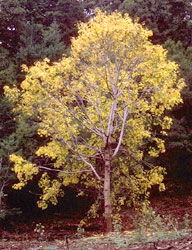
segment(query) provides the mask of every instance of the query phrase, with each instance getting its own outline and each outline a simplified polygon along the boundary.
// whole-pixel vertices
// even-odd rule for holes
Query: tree
[[[0,65],[0,121],[0,150],[1,168],[3,173],[7,173],[7,168],[10,168],[9,175],[11,170],[8,158],[10,153],[18,151],[27,158],[29,154],[29,149],[33,155],[34,145],[41,143],[36,133],[34,124],[29,123],[27,127],[28,119],[17,122],[10,108],[11,104],[5,99],[3,92],[3,88],[6,84],[10,86],[15,85],[19,86],[25,77],[25,72],[21,70],[21,65],[24,64],[31,66],[35,61],[39,61],[45,58],[50,58],[51,62],[59,60],[69,47],[71,37],[77,35],[77,30],[76,23],[85,19],[85,16],[83,8],[79,1],[75,0],[38,0],[9,0],[0,2],[0,46],[1,44],[0,53],[1,62]],[[4,174],[1,175],[0,186],[3,181]]]
[[[192,25],[191,18],[192,8],[191,1],[178,0],[174,1],[170,0],[164,0],[160,1],[154,0],[147,1],[135,0],[125,0],[122,4],[119,9],[123,13],[129,13],[132,18],[135,19],[139,18],[139,22],[144,22],[147,27],[153,31],[153,35],[151,39],[154,43],[162,44],[168,51],[168,58],[179,64],[180,72],[181,76],[185,79],[186,84],[186,88],[183,89],[182,94],[183,104],[178,106],[177,108],[169,113],[169,116],[173,117],[174,122],[171,130],[166,138],[165,137],[167,151],[166,155],[162,155],[158,161],[160,160],[162,166],[166,166],[168,178],[174,178],[172,182],[176,182],[174,176],[181,180],[185,177],[185,184],[187,177],[190,182],[191,174],[191,147],[192,149],[191,130],[192,126],[191,121],[191,101],[192,96],[191,92],[192,80],[192,76],[190,68],[192,57]]]
[[[28,124],[29,122],[26,117],[20,117],[19,121],[16,121],[16,115],[12,110],[13,108],[10,102],[5,97],[0,100],[0,162],[0,210],[6,206],[6,197],[8,190],[10,190],[12,185],[16,182],[16,177],[15,172],[11,171],[12,167],[10,162],[9,157],[12,153],[16,153],[16,152],[24,157],[30,158],[34,154],[41,142],[40,138],[36,134],[37,129],[37,125],[32,124]]]
[[[43,25],[37,24],[26,24],[26,28],[24,33],[21,36],[21,47],[20,47],[16,56],[18,62],[29,65],[32,65],[35,61],[42,60],[45,58],[49,58],[51,61],[55,61],[59,60],[66,49],[66,47],[61,38],[61,32],[59,28],[59,25],[55,22],[54,22],[47,28],[41,26]],[[38,32],[40,32],[41,40],[41,42],[36,41]]]
[[[102,10],[103,11],[113,12],[117,10],[123,2],[125,0],[113,0],[115,1],[107,0],[81,0],[83,6],[87,13],[92,14],[93,14],[95,8],[98,8]]]
[[[190,0],[174,0],[176,1],[168,0],[125,0],[119,8],[119,11],[123,13],[129,13],[132,18],[135,19],[139,18],[140,22],[144,22],[147,27],[153,31],[153,35],[152,39],[154,43],[163,44],[167,39],[171,39],[176,42],[180,40],[185,46],[189,46],[192,42],[191,37],[192,39],[191,32],[191,14],[192,8]]]
[[[20,182],[14,187],[20,189],[38,173],[43,173],[38,185],[43,189],[38,205],[43,208],[47,207],[48,202],[56,204],[58,195],[62,195],[62,185],[67,186],[77,184],[87,189],[92,187],[102,195],[104,202],[105,231],[109,233],[112,229],[112,214],[119,211],[122,205],[131,203],[126,194],[131,197],[132,203],[137,204],[137,196],[148,197],[151,185],[159,185],[160,190],[164,190],[163,179],[163,168],[151,164],[150,159],[165,151],[163,141],[161,137],[171,125],[171,119],[165,115],[165,111],[171,109],[177,104],[181,102],[180,91],[184,85],[183,80],[178,80],[178,66],[173,62],[167,60],[165,51],[160,45],[152,45],[148,38],[152,33],[130,19],[126,14],[124,18],[118,13],[107,15],[99,11],[94,19],[84,24],[79,25],[79,37],[72,40],[71,52],[69,57],[64,57],[61,61],[50,66],[48,60],[36,63],[34,67],[26,68],[28,73],[21,86],[21,90],[5,88],[6,93],[13,102],[20,100],[15,109],[28,115],[38,114],[39,124],[38,134],[49,139],[47,144],[39,148],[36,152],[37,158],[32,162],[12,153],[10,160],[14,163],[14,169]],[[49,158],[49,166],[39,164],[39,157]],[[154,132],[160,130],[160,134]],[[148,142],[148,148],[144,147]],[[51,175],[51,171],[56,174]],[[143,206],[147,205],[143,201]]]
[[[0,30],[1,37],[0,40],[3,47],[9,50],[11,56],[15,56],[20,47],[24,47],[27,45],[22,43],[26,39],[31,42],[31,45],[36,44],[40,44],[42,41],[42,30],[47,30],[54,21],[58,24],[62,42],[67,46],[70,44],[71,37],[77,35],[77,31],[76,24],[77,22],[85,20],[85,16],[84,12],[83,7],[79,1],[75,0],[55,0],[57,1],[49,0],[44,1],[42,0],[38,1],[32,0],[9,0],[5,1],[1,1],[0,6],[1,7],[0,16],[1,25]]]
[[[10,57],[9,51],[1,47],[0,50],[0,57],[1,61],[0,66],[0,89],[3,90],[3,86],[9,84],[10,86],[15,84],[16,82],[15,78],[17,70],[17,68],[16,63],[14,59]]]
[[[181,76],[185,79],[186,87],[182,91],[182,97],[183,101],[182,105],[177,106],[170,114],[174,119],[173,125],[166,138],[166,149],[167,147],[166,157],[162,156],[161,161],[163,165],[166,165],[168,176],[177,179],[181,180],[190,181],[191,175],[191,164],[192,156],[191,158],[192,146],[192,133],[191,135],[192,127],[192,117],[191,113],[192,103],[192,94],[191,90],[192,82],[192,75],[190,70],[190,66],[192,62],[192,47],[190,46],[186,48],[181,41],[175,42],[172,40],[167,40],[163,45],[168,51],[168,55],[169,59],[174,60],[179,65],[180,71]],[[165,158],[170,160],[165,160]]]

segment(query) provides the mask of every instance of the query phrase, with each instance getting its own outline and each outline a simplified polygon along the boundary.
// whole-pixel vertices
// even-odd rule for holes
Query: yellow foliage
[[[10,162],[11,160],[14,164],[14,168],[13,169],[16,174],[19,181],[21,181],[17,184],[15,184],[14,183],[13,188],[18,189],[20,189],[27,184],[28,181],[33,179],[33,176],[38,174],[39,171],[38,168],[35,167],[35,164],[33,164],[25,160],[20,156],[18,156],[14,154],[10,155]]]
[[[43,192],[43,193],[41,196],[39,201],[38,202],[38,206],[43,209],[46,209],[48,205],[49,201],[50,202],[54,205],[58,204],[57,203],[57,197],[59,196],[63,196],[64,194],[61,188],[61,183],[57,180],[55,180],[55,179],[51,181],[47,173],[44,173],[41,178],[39,182],[39,187],[42,188]]]
[[[53,181],[47,174],[43,174],[40,180],[39,185],[43,193],[37,205],[45,209],[48,203],[56,204],[58,195],[62,195],[62,186],[67,186],[71,184],[83,185],[87,188],[92,187],[99,190],[103,190],[103,182],[105,166],[105,149],[109,146],[111,165],[111,187],[112,191],[111,198],[117,210],[126,204],[130,205],[129,195],[132,204],[137,206],[143,197],[143,208],[147,207],[150,190],[153,185],[158,185],[161,191],[165,189],[163,182],[164,170],[160,167],[150,165],[150,168],[145,168],[142,162],[148,151],[148,157],[156,157],[161,153],[165,152],[164,141],[152,132],[157,126],[164,135],[173,122],[164,112],[182,102],[180,92],[184,85],[183,80],[178,78],[178,65],[168,60],[166,56],[166,51],[159,45],[153,45],[148,38],[152,35],[151,31],[147,30],[137,23],[133,23],[128,15],[122,16],[117,12],[109,15],[97,10],[97,15],[89,22],[79,24],[79,36],[72,39],[71,53],[69,57],[64,56],[59,62],[51,65],[47,59],[42,62],[37,62],[32,68],[25,68],[27,75],[21,86],[21,90],[5,88],[6,95],[15,102],[15,97],[20,97],[15,109],[30,115],[37,114],[39,122],[38,135],[49,138],[49,142],[44,146],[39,148],[36,152],[36,156],[50,159],[55,170],[62,170]],[[14,163],[14,169],[20,182],[16,188],[20,188],[24,185],[38,172],[38,168],[34,164],[12,154],[11,159]],[[151,146],[144,152],[142,146],[149,142]],[[95,204],[91,209],[91,213],[95,214],[98,208]],[[93,169],[99,174],[100,179],[96,179]],[[122,140],[117,147],[122,133]],[[128,195],[123,196],[122,191]]]

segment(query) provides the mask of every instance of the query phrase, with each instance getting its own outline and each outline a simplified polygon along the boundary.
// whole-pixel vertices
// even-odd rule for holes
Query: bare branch
[[[123,136],[124,134],[125,126],[127,118],[128,113],[127,109],[127,105],[124,110],[124,114],[123,121],[122,125],[119,139],[118,144],[112,156],[112,158],[114,158],[118,152],[121,145]]]
[[[108,138],[113,132],[113,125],[115,117],[116,110],[117,106],[117,101],[116,98],[113,102],[113,105],[112,103],[111,107],[108,120],[107,135]]]
[[[101,179],[101,177],[100,177],[91,163],[87,161],[80,155],[81,160],[86,164],[89,166],[90,166],[90,167],[95,175],[100,181]]]
[[[109,79],[113,93],[114,95],[115,93],[115,89],[114,88],[115,84],[113,80],[110,68],[108,56],[106,59],[106,67],[109,77]]]
[[[82,123],[83,123],[84,126],[89,130],[93,132],[98,135],[98,136],[103,137],[103,131],[100,130],[91,119],[87,111],[85,106],[77,100],[76,103],[77,101],[78,106],[82,111],[84,115],[85,115],[87,119],[83,118],[83,117],[81,118],[85,120],[83,121],[86,121],[90,126],[89,126],[80,119],[75,115],[74,114],[76,114],[72,112],[74,111],[69,110],[69,112],[73,113],[74,117],[77,120]],[[90,125],[91,126],[93,127],[91,129]]]
[[[41,87],[45,90],[47,94],[51,96],[54,100],[58,101],[63,107],[66,107],[68,112],[71,113],[74,118],[80,122],[84,124],[85,127],[91,131],[95,133],[99,136],[102,137],[102,134],[98,127],[92,122],[90,117],[87,112],[83,102],[80,103],[76,98],[76,104],[77,102],[78,106],[83,112],[87,118],[88,119],[83,119],[88,122],[89,125],[93,126],[93,128],[92,128],[89,126],[76,116],[75,112],[74,112],[66,106],[66,104],[62,102],[59,98],[55,98],[57,97],[55,96],[42,85],[41,80],[40,83]],[[79,98],[81,99],[80,95]],[[78,97],[78,94],[77,95]]]
[[[103,122],[100,110],[98,103],[98,98],[97,100],[97,104],[96,102],[95,108],[99,118],[101,128],[103,140],[103,141],[105,145],[106,139],[104,128]]]
[[[85,157],[88,158],[88,156],[86,156],[82,155],[79,151],[73,149],[69,143],[69,142],[66,141],[59,130],[53,126],[53,127],[58,134],[60,135],[62,140],[74,154],[78,155],[83,162],[90,167],[91,167],[92,170],[96,177],[100,180],[101,180],[101,178],[96,171],[92,164],[86,160],[85,161]]]
[[[136,66],[140,64],[143,58],[144,57],[139,57],[135,62],[132,67],[132,69],[131,69],[129,74],[128,75],[127,79],[126,79],[124,84],[123,85],[121,89],[118,93],[118,96],[122,95],[123,92],[126,87],[129,80],[131,79],[132,75],[136,69]],[[123,79],[121,79],[121,82],[123,82]]]
[[[92,172],[92,170],[86,170],[72,171],[66,171],[58,169],[54,169],[38,165],[37,167],[36,165],[36,168],[43,169],[49,171],[55,172],[59,172],[67,174],[76,174],[86,172]]]

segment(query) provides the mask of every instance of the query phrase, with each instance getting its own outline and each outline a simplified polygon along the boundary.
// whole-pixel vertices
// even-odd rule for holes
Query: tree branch
[[[61,136],[61,138],[63,141],[74,154],[78,155],[83,162],[90,167],[91,167],[92,170],[96,177],[100,180],[101,180],[101,178],[96,171],[92,164],[86,160],[85,161],[85,157],[89,157],[88,156],[84,156],[78,151],[74,150],[71,146],[64,138],[59,130],[53,126],[53,127],[57,133]]]
[[[38,165],[37,167],[36,165],[36,168],[43,169],[48,171],[59,172],[67,174],[76,174],[86,172],[92,172],[92,170],[86,170],[72,171],[67,171],[56,169],[54,169]]]
[[[126,122],[128,113],[127,110],[127,105],[124,110],[124,114],[123,121],[122,125],[119,139],[118,144],[112,156],[112,158],[114,158],[118,152],[121,144],[122,142],[122,140],[124,132]]]

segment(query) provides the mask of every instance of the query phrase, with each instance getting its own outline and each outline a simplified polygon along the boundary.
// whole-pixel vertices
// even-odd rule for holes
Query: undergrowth
[[[115,225],[115,232],[107,235],[97,235],[90,237],[84,237],[84,230],[79,231],[79,228],[75,238],[66,238],[62,241],[57,241],[61,243],[59,248],[53,244],[48,246],[40,249],[46,250],[78,250],[82,249],[86,250],[101,249],[117,249],[119,250],[128,249],[130,243],[147,242],[153,242],[161,240],[167,240],[174,239],[187,236],[192,233],[192,223],[189,218],[189,214],[185,214],[183,218],[183,227],[181,228],[179,224],[177,219],[170,216],[171,215],[163,216],[160,215],[150,208],[146,214],[142,215],[137,214],[132,218],[135,230],[131,231],[127,231],[121,232],[122,224]],[[28,250],[41,250],[38,248],[31,248]],[[117,231],[119,227],[119,232]]]

